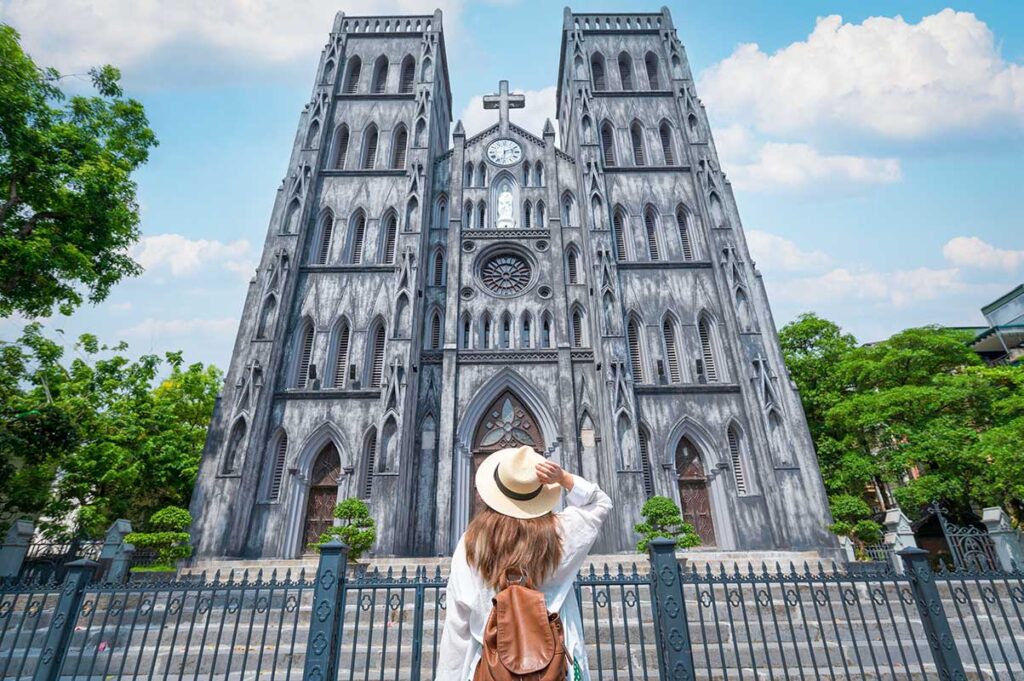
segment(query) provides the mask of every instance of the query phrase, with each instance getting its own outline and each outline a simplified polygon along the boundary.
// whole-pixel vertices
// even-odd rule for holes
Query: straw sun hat
[[[496,451],[481,462],[476,473],[476,488],[482,499],[490,508],[502,514],[521,519],[528,519],[543,516],[554,509],[560,499],[561,487],[558,483],[541,484],[536,473],[536,465],[546,459],[528,445],[517,448],[509,448]]]

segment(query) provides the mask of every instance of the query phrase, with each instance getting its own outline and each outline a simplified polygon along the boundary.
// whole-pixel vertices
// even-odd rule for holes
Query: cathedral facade
[[[606,489],[617,505],[596,550],[632,550],[641,505],[655,493],[675,499],[706,545],[727,549],[830,549],[827,498],[798,396],[786,372],[761,276],[751,261],[730,184],[721,171],[708,123],[668,10],[649,14],[577,14],[565,10],[558,70],[557,125],[530,132],[510,122],[509,111],[524,104],[504,83],[483,105],[495,111],[495,124],[470,138],[453,118],[441,12],[428,16],[336,17],[276,200],[258,270],[250,283],[230,366],[210,428],[192,504],[197,557],[295,557],[332,523],[332,506],[348,497],[364,498],[378,523],[378,555],[444,555],[450,553],[476,508],[473,475],[478,460],[499,448],[527,444]]]

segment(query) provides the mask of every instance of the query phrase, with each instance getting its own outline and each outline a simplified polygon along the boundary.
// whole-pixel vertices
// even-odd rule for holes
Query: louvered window
[[[378,131],[375,125],[371,125],[365,134],[364,139],[362,162],[362,168],[371,170],[375,168],[375,164],[378,144]]]
[[[535,225],[537,229],[545,229],[546,209],[545,205],[542,201],[538,201],[536,205],[536,216]]]
[[[547,348],[551,346],[551,331],[550,318],[546,316],[542,320],[541,343],[541,347]]]
[[[372,87],[372,91],[378,95],[386,91],[389,62],[386,57],[380,56],[375,64]]]
[[[655,213],[652,209],[648,209],[645,213],[644,218],[647,241],[650,260],[655,261],[660,260],[660,253],[658,245]]]
[[[349,130],[348,126],[343,124],[339,127],[335,136],[334,151],[332,167],[336,169],[343,169],[345,165],[347,155],[349,140]]]
[[[365,215],[360,211],[355,217],[352,225],[351,234],[351,240],[350,259],[353,264],[358,264],[362,262],[363,249],[365,233]]]
[[[578,272],[577,255],[575,250],[570,250],[567,257],[568,283],[573,284],[578,284]]]
[[[288,443],[286,434],[282,431],[277,441],[277,445],[274,452],[273,466],[271,472],[268,494],[268,498],[273,501],[277,501],[279,498],[283,479]]]
[[[376,455],[377,443],[376,430],[374,429],[369,434],[366,441],[365,464],[363,483],[362,495],[364,499],[368,499],[372,496],[373,480],[376,463]]]
[[[610,123],[605,122],[601,128],[601,140],[603,160],[605,165],[610,167],[615,165],[615,157],[613,131]]]
[[[529,314],[524,314],[521,324],[520,335],[520,347],[525,348],[531,348],[531,319]]]
[[[471,321],[469,316],[464,316],[462,322],[462,332],[461,347],[464,349],[468,349],[470,345],[471,327],[472,329]]]
[[[648,52],[645,58],[645,64],[649,88],[652,90],[656,90],[660,88],[658,69],[658,60],[656,55],[652,52]]]
[[[473,186],[474,171],[474,167],[472,163],[467,163],[464,170],[463,185],[465,187],[469,187]]]
[[[477,225],[479,229],[484,229],[486,225],[486,205],[482,200],[478,205]]]
[[[680,205],[676,213],[677,224],[682,248],[683,256],[685,260],[690,261],[694,258],[689,227],[689,216],[686,208]]]
[[[583,346],[583,325],[581,312],[578,309],[573,311],[572,316],[572,339],[573,347],[579,348]]]
[[[413,89],[415,73],[415,60],[410,56],[403,60],[400,78],[399,93],[411,93]]]
[[[613,227],[616,252],[616,256],[619,261],[625,261],[627,256],[626,248],[625,229],[625,221],[623,213],[616,209],[613,218]]]
[[[333,215],[327,212],[321,220],[320,237],[316,260],[316,264],[321,265],[327,264],[329,258],[334,224]]]
[[[408,137],[406,128],[403,126],[396,131],[393,138],[392,153],[392,161],[391,165],[392,169],[404,169],[406,165],[407,147]]]
[[[350,59],[348,67],[348,72],[345,83],[344,92],[347,94],[353,94],[357,92],[361,69],[361,61],[359,57],[355,56]]]
[[[383,264],[394,264],[396,252],[397,226],[397,219],[393,213],[389,213],[384,222],[384,229],[382,261]]]
[[[627,332],[627,341],[631,367],[634,383],[644,383],[643,361],[640,344],[641,340],[639,325],[636,320],[631,320],[628,325]]]
[[[500,347],[506,349],[510,347],[511,329],[511,318],[506,314],[503,318],[502,322],[500,343]]]
[[[644,492],[648,498],[654,494],[653,473],[650,459],[649,446],[649,438],[645,429],[641,428],[639,434],[639,446],[643,478]]]
[[[747,486],[746,475],[744,470],[739,435],[735,426],[730,426],[728,430],[728,442],[730,453],[730,457],[736,484],[737,492],[741,495],[747,494]]]
[[[346,384],[347,372],[349,360],[350,330],[347,323],[343,323],[339,328],[336,339],[335,358],[335,365],[333,381],[333,387],[339,389],[344,388]]]
[[[638,166],[642,166],[646,165],[645,158],[643,138],[643,127],[638,123],[634,123],[631,127],[630,132],[633,155],[634,164]]]
[[[718,379],[709,326],[707,319],[701,319],[698,325],[698,331],[701,347],[705,375],[707,382],[716,382]]]
[[[591,58],[591,68],[594,91],[601,91],[607,89],[607,84],[603,57],[596,54]]]
[[[523,207],[523,226],[527,229],[531,228],[532,220],[532,206],[530,202],[526,201]]]
[[[429,346],[432,349],[440,349],[441,345],[441,323],[439,314],[435,311],[432,316],[431,320]]]
[[[303,327],[300,341],[296,385],[297,388],[302,389],[306,388],[309,377],[312,351],[314,340],[314,330],[312,324],[307,322]]]
[[[660,139],[663,151],[664,160],[666,165],[675,165],[675,156],[674,152],[671,128],[668,123],[662,123],[659,130]]]
[[[444,282],[443,276],[444,258],[442,251],[439,251],[435,253],[433,272],[433,286],[442,286]]]
[[[628,54],[622,53],[618,59],[618,63],[621,86],[623,90],[633,90],[632,65],[632,61]]]
[[[663,323],[663,333],[666,357],[669,374],[669,380],[675,384],[681,381],[679,357],[674,326],[670,320],[666,319]]]
[[[378,324],[373,334],[369,383],[369,388],[377,388],[381,387],[382,381],[384,358],[385,330],[383,324]]]

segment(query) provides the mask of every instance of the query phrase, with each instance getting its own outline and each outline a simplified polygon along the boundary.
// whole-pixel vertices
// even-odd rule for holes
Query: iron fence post
[[[675,555],[676,542],[665,538],[657,538],[650,541],[648,548],[650,557],[654,612],[657,633],[656,640],[660,672],[660,677],[683,681],[691,681],[695,676],[691,642],[684,607],[684,598],[679,565]]]
[[[344,594],[347,564],[348,546],[335,538],[320,547],[320,554],[314,587],[313,608],[309,631],[303,678],[306,681],[333,681],[337,675],[337,662],[339,654],[341,627],[344,615]]]
[[[411,660],[410,681],[419,681],[421,677],[422,649],[422,640],[423,636],[425,588],[424,584],[427,575],[426,568],[416,568],[416,584],[414,596],[414,616]]]
[[[133,531],[129,520],[123,519],[118,519],[111,525],[106,534],[100,555],[100,561],[104,573],[102,578],[105,583],[124,583],[128,578],[131,558],[135,550],[134,546],[125,542],[125,537]]]
[[[911,589],[932,654],[939,678],[954,681],[966,681],[966,674],[941,599],[935,580],[935,573],[928,561],[928,552],[916,547],[907,547],[898,552],[905,565],[905,572],[908,576]]]
[[[66,564],[67,572],[46,636],[39,661],[32,681],[55,681],[59,676],[77,621],[86,587],[91,582],[99,563],[86,559],[79,559]]]
[[[0,578],[17,578],[26,558],[34,531],[34,526],[32,522],[27,520],[16,520],[9,529],[3,544],[0,548]]]

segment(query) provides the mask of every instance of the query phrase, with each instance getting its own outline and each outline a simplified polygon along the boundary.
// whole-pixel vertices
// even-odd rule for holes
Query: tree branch
[[[17,205],[18,201],[16,178],[12,177],[9,184],[8,200],[0,206],[0,225],[5,220],[10,210]]]
[[[45,219],[58,219],[66,216],[66,214],[55,211],[40,211],[24,222],[17,234],[18,238],[24,239],[31,235],[39,221]]]

